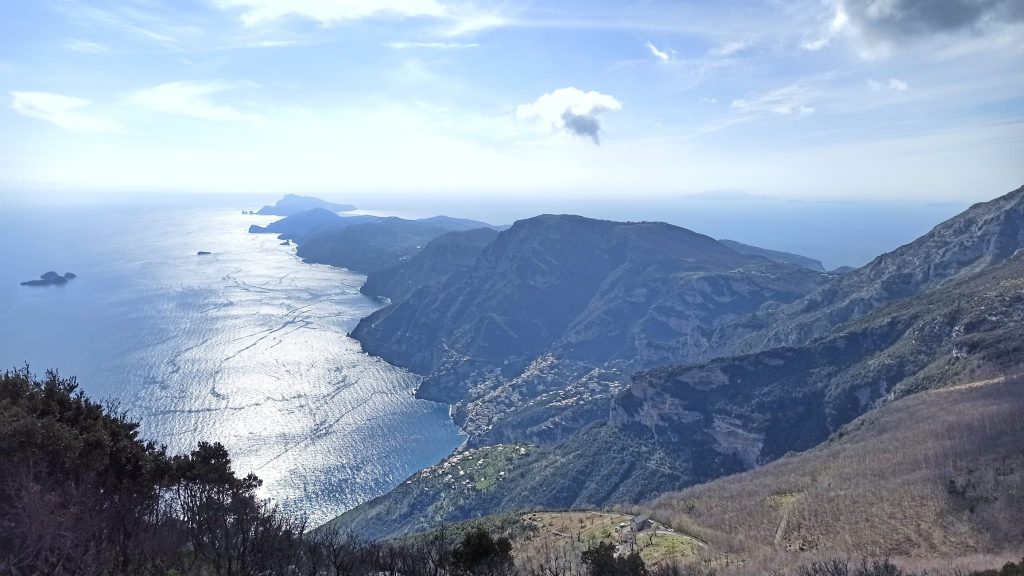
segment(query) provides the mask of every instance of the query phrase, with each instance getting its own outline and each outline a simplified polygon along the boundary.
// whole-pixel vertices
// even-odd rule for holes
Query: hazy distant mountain
[[[418,222],[439,226],[454,231],[464,231],[482,228],[487,228],[498,229],[500,228],[484,222],[474,220],[457,218],[441,215],[432,217],[417,219]]]
[[[345,212],[355,210],[355,206],[348,204],[341,204],[329,202],[316,198],[296,195],[292,194],[287,194],[282,199],[277,201],[273,206],[264,206],[256,214],[263,215],[290,216],[294,214],[318,208],[335,212]]]
[[[517,222],[486,246],[470,268],[440,285],[424,288],[364,319],[352,333],[367,351],[427,376],[418,393],[423,397],[457,404],[457,418],[477,435],[496,426],[498,421],[528,416],[531,423],[504,421],[495,434],[518,435],[528,428],[541,435],[563,434],[600,415],[588,404],[579,414],[561,404],[561,394],[605,397],[632,369],[704,355],[718,325],[752,312],[769,303],[792,301],[828,280],[823,275],[736,252],[705,236],[663,223],[621,223],[570,216],[541,216]]]
[[[361,288],[361,292],[368,295],[388,298],[394,302],[400,302],[421,287],[440,285],[452,275],[465,272],[473,265],[485,246],[492,242],[498,236],[499,232],[491,228],[476,228],[470,230],[446,233],[428,242],[417,255],[391,267],[371,273]]]
[[[734,250],[744,254],[761,256],[773,261],[781,263],[794,265],[799,267],[818,272],[826,272],[823,264],[819,261],[805,256],[779,251],[762,248],[726,239],[720,239],[719,242]]]
[[[320,228],[300,242],[297,254],[306,261],[342,267],[364,273],[372,273],[392,267],[414,256],[430,241],[452,230],[426,222],[389,217],[343,227],[333,227]]]
[[[249,233],[271,233],[278,234],[281,238],[302,242],[319,231],[330,228],[338,229],[352,225],[378,221],[381,217],[373,216],[340,216],[334,212],[321,208],[315,208],[310,210],[296,213],[281,220],[276,221],[264,227],[252,224],[249,229]]]
[[[251,225],[249,233],[273,233],[284,239],[294,240],[298,245],[297,255],[307,261],[337,266],[363,273],[377,273],[404,263],[417,254],[432,240],[450,232],[478,224],[488,226],[474,221],[442,217],[415,220],[367,215],[341,216],[328,209],[316,208],[296,213],[265,226]],[[433,262],[415,269],[424,274],[423,282],[429,282],[438,277],[446,264],[441,261],[444,251],[438,246]],[[392,276],[401,276],[396,269],[371,281],[370,287],[386,284]],[[487,228],[481,235],[497,235],[496,231]],[[478,240],[471,235],[464,240],[468,245]],[[393,297],[381,291],[380,295]]]
[[[750,193],[739,189],[724,189],[720,190],[714,190],[691,194],[680,195],[676,197],[681,200],[687,200],[709,202],[753,202],[776,201],[779,199],[768,196]]]

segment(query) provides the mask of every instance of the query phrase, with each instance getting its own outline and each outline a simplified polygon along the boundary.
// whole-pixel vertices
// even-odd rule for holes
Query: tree
[[[625,556],[616,556],[615,552],[616,548],[612,543],[602,542],[581,553],[581,560],[586,567],[589,576],[648,576],[648,570],[638,552],[634,551]]]
[[[505,574],[509,572],[512,566],[512,543],[506,536],[495,539],[484,528],[477,528],[465,534],[464,538],[452,553],[452,563],[455,574],[490,575]]]

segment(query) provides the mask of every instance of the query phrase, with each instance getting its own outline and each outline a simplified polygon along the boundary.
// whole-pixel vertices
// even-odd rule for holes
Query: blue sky
[[[722,189],[797,198],[848,198],[972,201],[994,197],[1024,182],[1024,4],[1018,0],[643,1],[495,2],[427,0],[18,0],[0,4],[0,8],[0,190],[45,189],[345,193],[585,197],[668,196]]]

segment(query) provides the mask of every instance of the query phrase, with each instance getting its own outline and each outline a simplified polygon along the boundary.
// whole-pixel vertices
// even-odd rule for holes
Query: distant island
[[[197,254],[199,256],[211,255],[211,252],[207,251],[198,251]]]
[[[77,278],[77,275],[71,272],[61,275],[53,271],[49,271],[40,276],[40,279],[21,282],[21,285],[26,286],[36,286],[59,285],[65,284],[70,280]]]
[[[335,212],[344,212],[351,211],[356,209],[355,205],[331,203],[317,198],[302,196],[292,194],[288,194],[271,206],[265,206],[255,213],[261,215],[290,216],[300,212],[307,211],[312,209],[319,208]]]

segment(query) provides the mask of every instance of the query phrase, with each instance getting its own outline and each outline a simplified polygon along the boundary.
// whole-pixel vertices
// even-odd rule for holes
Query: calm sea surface
[[[448,417],[448,407],[412,398],[418,377],[365,354],[347,332],[381,305],[357,292],[365,276],[330,267],[302,263],[273,236],[247,234],[249,224],[265,224],[275,218],[240,214],[241,209],[259,206],[233,204],[190,209],[180,205],[120,207],[8,208],[0,217],[0,366],[19,367],[28,362],[36,374],[53,367],[78,378],[82,388],[94,398],[117,399],[142,423],[144,436],[167,444],[172,451],[185,451],[203,439],[222,441],[230,450],[238,473],[255,472],[264,480],[264,494],[277,500],[284,510],[320,522],[392,488],[418,469],[438,462],[463,442]],[[25,287],[18,285],[49,270],[79,275],[65,286]]]

